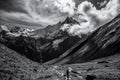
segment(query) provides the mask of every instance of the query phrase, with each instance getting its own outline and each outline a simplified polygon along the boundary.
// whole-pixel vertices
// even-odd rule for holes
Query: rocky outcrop
[[[107,56],[113,55],[117,53],[119,53],[120,49],[120,15],[118,15],[118,16],[108,23],[100,27],[92,33],[85,38],[83,39],[70,49],[64,53],[64,54],[57,58],[47,63],[50,64],[66,64],[77,63],[84,62],[99,58]]]

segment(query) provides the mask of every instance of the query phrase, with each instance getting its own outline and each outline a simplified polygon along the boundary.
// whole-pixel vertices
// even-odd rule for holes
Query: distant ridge
[[[19,24],[7,21],[0,19],[0,25],[5,25],[14,26],[18,26],[22,28],[34,29],[38,29],[45,28],[43,26],[39,24],[40,25],[34,26],[35,25],[31,26],[33,25],[22,24],[24,23]]]

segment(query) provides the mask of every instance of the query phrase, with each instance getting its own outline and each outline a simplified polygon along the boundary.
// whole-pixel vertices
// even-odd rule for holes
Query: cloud
[[[53,7],[53,3],[52,0],[47,1],[49,0],[24,0],[25,6],[25,8],[28,14],[34,19],[39,20],[37,21],[41,20],[45,19],[44,20],[47,18],[49,20],[45,21],[48,22],[52,24],[58,22],[58,20],[62,20],[60,19],[63,18],[62,15],[63,17],[62,13],[60,13],[58,9],[54,6]],[[57,17],[58,19],[56,19]]]
[[[23,6],[21,2],[19,1],[21,0],[0,0],[0,9],[3,10],[10,11],[8,12],[12,11],[25,12],[25,10],[21,7]],[[14,6],[14,4],[15,4],[15,5]]]
[[[104,24],[109,21],[117,15],[120,10],[120,1],[118,0],[111,0],[105,5],[107,6],[103,8],[98,10],[96,8],[91,2],[85,1],[78,5],[78,7],[74,6],[77,4],[72,0],[18,0],[20,1],[15,0],[11,0],[12,2],[7,3],[6,5],[2,5],[4,8],[7,5],[8,8],[6,9],[5,10],[0,8],[0,15],[1,17],[14,18],[14,19],[23,21],[43,24],[48,25],[56,24],[58,22],[64,20],[67,16],[71,16],[75,18],[79,18],[77,19],[80,23],[80,25],[66,25],[62,27],[63,30],[67,30],[70,34],[75,35],[86,34],[93,31],[99,26]],[[6,1],[2,0],[2,3]],[[12,6],[10,5],[11,3],[13,4]],[[10,0],[6,0],[9,1],[11,1]],[[18,9],[20,10],[15,10]],[[70,27],[65,27],[68,26]]]
[[[115,17],[118,13],[120,8],[120,4],[119,0],[110,0],[106,6],[107,7],[100,9],[102,10],[97,10],[93,5],[92,3],[86,1],[84,2],[80,5],[79,4],[78,13],[80,13],[86,15],[86,16],[93,15],[97,16],[100,20],[101,19],[105,20],[106,19]]]
[[[96,3],[100,5],[100,7],[105,6],[107,4],[107,0],[104,0],[104,1],[100,3],[98,2]]]
[[[69,28],[65,26],[62,27],[62,30],[67,30],[70,34],[74,35],[78,35],[80,36],[82,34],[86,34],[93,31],[101,25],[105,24],[106,23],[111,20],[120,13],[120,1],[118,0],[111,0],[107,3],[106,7],[103,8],[99,10],[98,11],[91,2],[85,1],[81,3],[78,7],[77,13],[74,14],[78,16],[76,17],[80,17],[78,18],[79,20],[80,22],[81,20],[80,25],[66,25],[70,27]],[[86,20],[86,22],[82,22],[82,20]]]
[[[6,2],[2,0],[2,2],[0,0],[1,3],[5,4],[4,5],[4,6],[1,10],[0,8],[0,16],[4,18],[7,18],[7,20],[10,19],[11,21],[11,17],[13,20],[13,17],[15,21],[15,19],[18,20],[19,20],[27,22],[31,22],[44,25],[44,26],[51,25],[55,24],[60,21],[63,20],[66,15],[64,15],[61,13],[60,13],[58,9],[53,6],[53,2],[50,1],[52,0],[47,1],[49,0],[17,0],[19,1],[15,0],[6,0],[10,2],[6,3],[3,3],[4,2]],[[8,9],[8,10],[4,8],[6,6]],[[11,2],[12,6],[10,4]],[[19,10],[16,10],[17,9]]]
[[[14,21],[24,21],[25,22],[33,23],[34,24],[36,23],[36,24],[40,24],[40,25],[44,26],[44,27],[51,24],[51,25],[56,23],[56,21],[59,21],[61,19],[62,20],[62,18],[64,18],[64,17],[59,17],[59,20],[58,17],[57,18],[52,19],[50,17],[44,17],[44,16],[38,15],[38,17],[32,17],[29,14],[23,13],[22,12],[7,12],[8,11],[0,10],[0,17],[5,20],[6,19],[8,22],[9,20],[15,20],[13,21],[14,22]],[[52,17],[52,16],[51,16]],[[54,16],[53,16],[54,17]],[[10,22],[11,22],[11,21]]]
[[[61,12],[68,13],[70,15],[74,15],[75,11],[75,2],[72,0],[54,0],[54,6],[56,6],[60,11]]]

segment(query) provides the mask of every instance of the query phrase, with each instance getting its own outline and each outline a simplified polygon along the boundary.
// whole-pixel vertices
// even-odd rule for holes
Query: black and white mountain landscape
[[[7,0],[0,0],[0,80],[120,80],[120,0],[48,0]]]

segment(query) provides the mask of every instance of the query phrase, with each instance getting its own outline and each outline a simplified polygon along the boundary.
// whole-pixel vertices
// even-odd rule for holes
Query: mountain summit
[[[64,20],[63,24],[78,24],[80,23],[71,17],[67,17],[65,21]]]
[[[92,33],[90,34],[85,38],[84,38],[81,40],[74,46],[70,49],[64,53],[59,57],[47,63],[50,64],[68,64],[79,63],[89,61],[95,59],[104,57],[116,54],[120,52],[119,47],[120,49],[120,15],[118,15],[118,16],[108,23],[102,26],[96,30]]]

